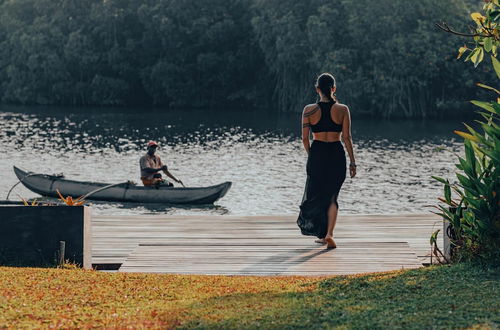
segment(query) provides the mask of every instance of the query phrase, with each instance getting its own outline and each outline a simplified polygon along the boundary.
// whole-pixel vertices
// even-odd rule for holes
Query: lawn
[[[93,327],[214,328],[383,328],[389,327],[420,328],[500,328],[500,276],[498,270],[486,270],[468,265],[453,265],[357,276],[345,276],[325,278],[287,277],[197,276],[112,273],[71,269],[15,268],[0,267],[0,327]]]

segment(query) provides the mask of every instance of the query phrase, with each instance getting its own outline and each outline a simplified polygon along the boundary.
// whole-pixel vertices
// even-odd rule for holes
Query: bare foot
[[[335,249],[337,247],[335,242],[331,236],[327,236],[326,238],[325,236],[325,240],[327,245],[327,249]]]
[[[325,239],[323,238],[324,239],[320,239],[313,241],[316,243],[322,244],[323,245],[327,243]]]

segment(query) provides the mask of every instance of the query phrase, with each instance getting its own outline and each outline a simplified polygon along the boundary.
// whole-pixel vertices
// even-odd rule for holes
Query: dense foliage
[[[316,75],[323,71],[331,72],[338,77],[338,97],[358,113],[382,117],[420,117],[444,115],[449,110],[464,110],[463,100],[474,96],[478,92],[470,88],[474,82],[448,51],[454,40],[439,32],[433,24],[441,19],[460,26],[469,8],[479,1],[472,0],[422,1],[364,0],[202,0],[198,1],[166,0],[121,1],[113,0],[90,0],[85,2],[73,0],[0,0],[0,97],[3,103],[91,105],[155,105],[171,107],[267,107],[280,111],[299,111],[304,104],[314,100],[313,82]]]
[[[441,215],[450,222],[452,230],[451,241],[455,251],[453,255],[455,260],[467,259],[500,265],[500,129],[499,125],[500,107],[500,91],[493,87],[482,84],[477,84],[481,87],[492,92],[497,98],[492,102],[476,101],[471,102],[482,109],[479,113],[484,120],[478,121],[479,129],[475,129],[466,124],[469,133],[457,131],[456,133],[465,139],[465,157],[459,157],[457,167],[460,171],[456,173],[458,183],[453,184],[442,178],[435,178],[444,184],[444,200],[445,206],[439,206]],[[476,68],[485,58],[485,54],[491,61],[493,70],[496,74],[496,87],[500,79],[500,62],[496,59],[500,46],[500,0],[485,1],[484,14],[472,12],[471,17],[475,24],[475,31],[467,36],[471,39],[470,45],[465,45],[459,49],[459,57],[468,52],[467,61],[471,61]],[[457,195],[457,199],[452,199],[452,189]],[[448,28],[448,32],[456,32]]]

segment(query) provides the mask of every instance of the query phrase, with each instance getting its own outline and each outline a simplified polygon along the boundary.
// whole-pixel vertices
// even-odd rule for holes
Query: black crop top
[[[317,124],[311,125],[311,129],[313,133],[324,132],[342,132],[342,125],[336,123],[332,120],[330,111],[335,101],[331,101],[329,102],[319,102],[316,104],[320,107],[321,113],[321,117]]]

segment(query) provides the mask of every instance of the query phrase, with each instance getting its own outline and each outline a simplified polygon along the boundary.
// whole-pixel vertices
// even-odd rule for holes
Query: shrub
[[[497,100],[492,102],[476,101],[470,101],[482,109],[477,112],[484,119],[477,121],[479,127],[475,129],[465,123],[468,132],[456,131],[454,132],[464,138],[465,153],[464,157],[459,157],[457,167],[460,171],[456,173],[458,183],[451,183],[446,178],[433,177],[444,184],[444,198],[439,198],[445,205],[438,205],[439,214],[450,223],[453,235],[450,239],[454,252],[452,256],[452,261],[470,260],[493,264],[500,264],[500,202],[498,193],[500,189],[499,173],[500,157],[500,130],[498,124],[498,119],[500,112],[500,91],[492,87],[482,84],[477,85],[497,94]],[[500,80],[500,63],[496,58],[498,49],[500,45],[500,5],[499,0],[490,0],[485,3],[483,8],[484,14],[472,12],[471,17],[475,23],[475,27],[469,34],[455,32],[444,23],[440,27],[448,32],[465,36],[471,38],[473,47],[464,46],[460,48],[458,58],[468,52],[465,61],[471,61],[476,68],[483,60],[486,54],[490,54],[491,63],[495,73],[497,82]],[[457,198],[452,199],[452,192],[456,193]]]

